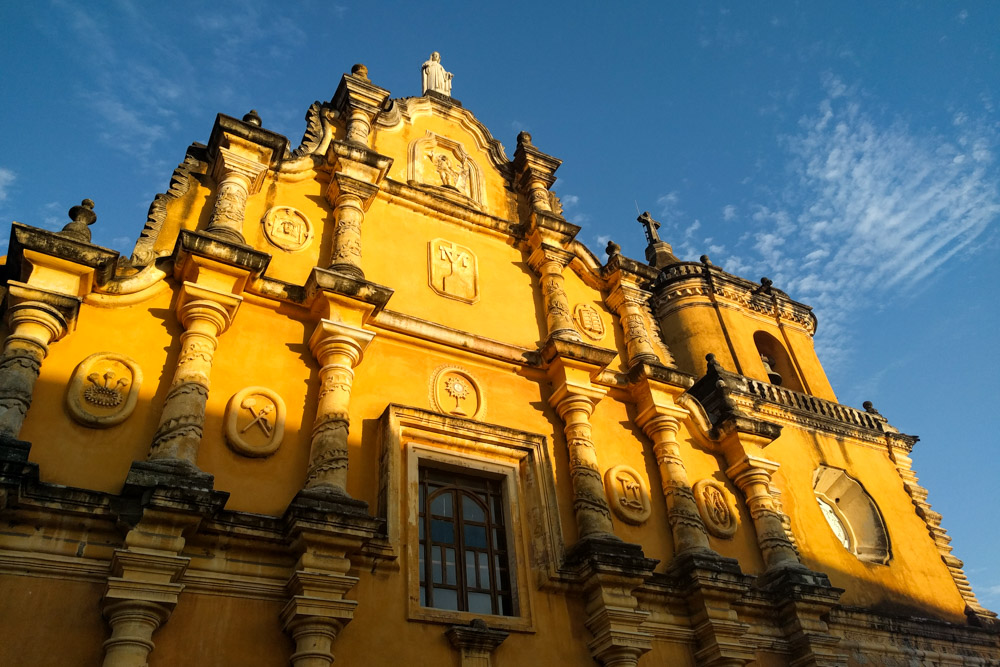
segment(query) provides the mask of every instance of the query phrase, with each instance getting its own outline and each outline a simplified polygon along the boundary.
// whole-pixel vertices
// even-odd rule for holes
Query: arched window
[[[419,558],[421,606],[485,614],[509,616],[515,615],[505,533],[502,480],[461,474],[441,469],[421,467],[419,475]]]
[[[874,502],[859,483],[842,470],[821,465],[814,475],[814,493],[827,522],[843,546],[862,561],[884,564],[890,559],[889,541],[882,516]]]
[[[753,338],[768,380],[772,384],[786,387],[794,391],[803,392],[803,388],[793,364],[784,346],[774,337],[764,331],[756,331]]]

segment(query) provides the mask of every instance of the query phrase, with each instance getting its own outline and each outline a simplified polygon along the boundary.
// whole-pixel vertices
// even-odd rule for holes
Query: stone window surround
[[[556,574],[556,565],[562,561],[564,544],[556,501],[552,463],[547,439],[540,435],[415,408],[390,404],[381,417],[382,445],[380,456],[380,483],[379,515],[387,520],[388,539],[392,550],[400,554],[406,577],[408,617],[412,620],[452,625],[467,624],[476,618],[483,618],[493,628],[509,631],[533,632],[532,591]],[[478,471],[502,479],[508,513],[505,517],[508,552],[516,616],[497,616],[422,607],[419,600],[418,479],[421,465],[450,469],[474,476]]]
[[[881,513],[874,501],[861,484],[854,478],[841,469],[821,464],[814,473],[813,491],[819,503],[825,503],[834,513],[847,533],[849,544],[847,550],[864,563],[886,566],[891,558],[891,549],[887,530]]]

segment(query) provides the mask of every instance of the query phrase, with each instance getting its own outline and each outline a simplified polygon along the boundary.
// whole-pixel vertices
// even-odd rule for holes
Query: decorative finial
[[[724,371],[723,367],[717,360],[713,353],[708,353],[705,358],[707,363],[707,369],[717,372],[721,372]]]
[[[245,114],[242,118],[243,122],[259,127],[263,126],[262,125],[262,120],[258,113],[254,108],[249,113]]]
[[[517,143],[520,145],[532,146],[532,135],[526,131],[521,131],[517,136]]]
[[[89,199],[84,199],[80,205],[72,207],[69,211],[68,214],[72,221],[61,230],[60,234],[78,241],[89,243],[91,242],[91,232],[89,228],[96,220],[97,216],[93,209],[95,205],[93,201]]]
[[[367,80],[369,79],[368,74],[368,68],[363,64],[359,63],[352,66],[351,72],[352,74],[361,78]]]
[[[661,242],[657,230],[660,226],[659,222],[653,219],[648,211],[641,214],[637,219],[643,226],[648,244],[653,245],[652,244]]]
[[[620,245],[614,242],[609,240],[606,248],[606,252],[609,257],[620,254],[621,250]]]
[[[863,407],[866,412],[873,415],[881,416],[881,413],[876,409],[871,401],[863,401]]]
[[[422,65],[422,88],[424,96],[430,91],[436,92],[450,97],[451,93],[453,74],[446,71],[441,64],[440,54],[435,51],[430,56],[429,60]]]
[[[760,281],[760,285],[752,291],[753,295],[761,294],[765,294],[769,295],[772,293],[772,289],[773,281],[766,277],[762,277]]]
[[[709,257],[709,255],[705,254],[704,254],[699,257],[701,263],[707,266],[711,266],[713,265]]]

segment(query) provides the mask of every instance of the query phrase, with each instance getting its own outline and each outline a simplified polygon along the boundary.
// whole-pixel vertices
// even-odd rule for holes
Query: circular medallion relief
[[[575,306],[573,315],[577,328],[586,336],[596,341],[603,339],[605,335],[605,328],[603,320],[598,310],[594,307],[588,304],[580,304]]]
[[[607,470],[604,477],[605,487],[612,511],[620,518],[628,523],[635,524],[640,524],[648,519],[651,511],[651,505],[647,484],[635,469],[625,465],[618,465]]]
[[[714,536],[725,539],[732,538],[738,528],[738,516],[731,499],[723,484],[709,479],[704,479],[695,483],[693,490],[699,513],[709,533]]]
[[[66,397],[67,408],[71,416],[79,423],[94,428],[107,428],[121,423],[130,416],[136,405],[143,376],[137,362],[127,356],[113,353],[98,353],[89,356],[79,364],[70,380]]]
[[[273,245],[288,252],[295,252],[303,250],[310,244],[313,234],[312,226],[307,217],[296,209],[286,206],[276,206],[267,211],[262,221],[263,230],[266,238]]]
[[[485,399],[479,383],[464,369],[449,366],[440,368],[433,377],[430,388],[431,400],[432,405],[440,412],[457,416],[475,418],[482,418],[485,407]]]
[[[234,395],[227,404],[224,421],[225,434],[227,442],[232,449],[239,454],[250,457],[264,457],[272,455],[279,447],[283,438],[285,419],[285,405],[278,393],[263,387],[253,386],[245,388]]]

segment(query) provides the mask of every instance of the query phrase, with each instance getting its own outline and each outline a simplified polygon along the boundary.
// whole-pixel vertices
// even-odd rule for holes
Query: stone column
[[[666,503],[669,523],[673,537],[675,552],[682,553],[691,550],[710,550],[707,532],[698,510],[676,439],[680,424],[677,419],[666,415],[656,415],[641,425],[645,433],[652,441],[660,475],[662,488]]]
[[[595,536],[610,536],[613,530],[610,510],[607,501],[592,439],[592,428],[589,420],[595,404],[605,392],[593,388],[591,396],[575,393],[567,394],[556,402],[555,406],[564,424],[564,431],[569,452],[570,474],[574,492],[574,510],[580,539]]]
[[[779,468],[778,464],[767,460],[752,456],[745,456],[734,463],[726,470],[726,474],[742,491],[746,499],[748,510],[752,519],[766,568],[770,571],[787,567],[802,567],[795,549],[788,537],[770,491],[771,475]]]
[[[378,190],[378,186],[352,177],[338,171],[334,176],[327,197],[334,207],[333,215],[335,227],[333,248],[330,269],[357,279],[364,279],[364,274],[361,266],[362,250],[361,227],[366,212]]]
[[[641,291],[637,288],[620,284],[607,298],[606,303],[619,315],[624,335],[629,367],[642,363],[650,363],[659,364],[660,360],[653,347],[642,311],[645,300]]]
[[[185,283],[177,305],[178,317],[185,330],[181,335],[181,351],[149,455],[149,460],[164,463],[174,463],[190,469],[197,469],[196,462],[203,429],[213,358],[218,336],[228,328],[241,301],[240,297],[200,287],[192,283]]]
[[[354,376],[353,369],[361,360],[364,351],[375,336],[372,332],[324,319],[316,327],[309,341],[311,351],[321,366],[319,373],[320,386],[317,413],[312,433],[310,460],[306,484],[306,489],[326,489],[346,496],[346,486],[348,463],[347,437],[349,429],[349,407]]]
[[[246,244],[243,232],[246,204],[248,196],[255,194],[261,189],[268,166],[262,164],[220,147],[213,166],[212,176],[218,184],[215,204],[206,233],[231,243]]]
[[[9,307],[7,316],[10,332],[5,341],[0,359],[0,437],[17,439],[32,400],[33,389],[40,371],[41,364],[47,355],[49,344],[63,337],[68,332],[69,324],[65,311],[78,309],[79,300],[44,292],[13,283],[9,287],[9,298],[14,305]],[[56,301],[59,308],[45,301]]]
[[[583,340],[573,324],[571,312],[564,286],[563,268],[569,264],[573,257],[572,253],[549,245],[536,248],[528,260],[530,266],[538,274],[544,302],[548,337],[576,341]]]
[[[445,632],[446,636],[451,643],[460,653],[460,667],[492,667],[492,654],[496,649],[507,637],[509,633],[494,629],[490,629],[482,619],[475,619],[467,626],[452,626]]]
[[[184,586],[179,582],[191,559],[179,555],[185,544],[184,533],[195,530],[200,522],[199,518],[191,514],[146,508],[140,521],[126,536],[124,549],[116,549],[112,558],[111,569],[103,599],[103,613],[111,628],[111,637],[104,642],[105,655],[102,667],[147,667],[148,656],[154,648],[152,635],[169,617],[177,603]]]

